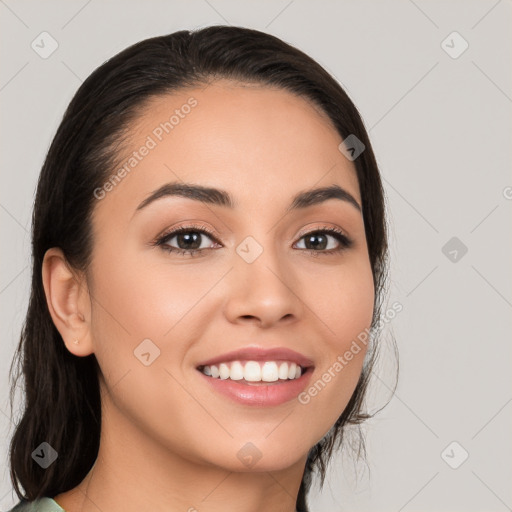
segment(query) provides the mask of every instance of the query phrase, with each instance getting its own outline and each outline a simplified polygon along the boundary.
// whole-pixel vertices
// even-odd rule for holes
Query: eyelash
[[[152,245],[159,246],[166,252],[184,255],[189,254],[193,257],[208,249],[199,249],[189,250],[172,247],[166,244],[173,237],[182,233],[197,233],[204,234],[213,239],[214,243],[219,243],[213,233],[205,226],[200,226],[190,225],[188,226],[183,226],[164,234],[155,241]],[[325,250],[299,249],[315,256],[322,254],[327,255],[337,254],[353,246],[353,241],[344,234],[341,230],[332,227],[324,226],[305,233],[301,234],[299,240],[309,235],[327,233],[334,237],[339,242],[340,247],[336,249]]]

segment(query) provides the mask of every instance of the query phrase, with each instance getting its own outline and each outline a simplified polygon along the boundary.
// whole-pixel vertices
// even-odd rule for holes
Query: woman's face
[[[132,127],[130,142],[120,154],[122,171],[98,192],[93,218],[94,245],[89,284],[92,308],[90,325],[92,346],[102,372],[103,428],[117,433],[109,442],[134,436],[155,441],[160,448],[193,462],[224,467],[232,471],[283,469],[297,462],[326,434],[348,403],[360,374],[366,348],[361,342],[356,352],[353,341],[372,324],[374,289],[355,168],[338,149],[341,138],[329,121],[309,102],[282,90],[237,84],[222,80],[203,88],[196,88],[153,99]],[[160,187],[172,185],[202,187],[224,191],[217,193],[170,194],[146,201]],[[211,360],[224,361],[222,372],[231,371],[232,380],[206,376],[198,366]],[[294,202],[296,195],[335,185],[346,192],[343,196],[313,194],[309,200]],[[309,368],[298,381],[282,376],[294,373],[292,361]],[[269,380],[278,372],[278,381],[256,382],[258,367]],[[348,246],[328,229],[338,230],[352,242]],[[256,350],[233,356],[224,354],[246,349]],[[161,237],[184,226],[184,233]],[[280,349],[276,353],[264,354],[263,350]]]

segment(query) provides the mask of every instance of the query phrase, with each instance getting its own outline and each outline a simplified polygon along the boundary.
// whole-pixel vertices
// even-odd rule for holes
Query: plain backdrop
[[[360,110],[370,135],[385,184],[390,218],[392,259],[389,304],[398,301],[404,308],[390,324],[400,352],[400,379],[396,393],[386,408],[368,423],[366,430],[368,466],[354,463],[349,449],[334,458],[322,493],[316,485],[310,497],[312,512],[343,511],[511,511],[512,454],[511,317],[512,206],[511,145],[512,82],[511,0],[469,1],[388,0],[384,1],[230,1],[226,0],[160,1],[27,1],[1,0],[0,5],[1,188],[0,193],[1,258],[0,287],[1,327],[0,362],[0,510],[6,510],[18,501],[11,487],[7,462],[8,442],[14,428],[8,405],[8,371],[26,311],[30,278],[30,220],[36,181],[47,150],[67,104],[82,81],[105,60],[135,42],[148,37],[215,24],[241,25],[269,32],[307,52],[337,78]],[[372,389],[376,407],[386,399],[393,372],[390,350],[383,350],[387,356]],[[45,58],[32,47],[43,37],[57,49]]]

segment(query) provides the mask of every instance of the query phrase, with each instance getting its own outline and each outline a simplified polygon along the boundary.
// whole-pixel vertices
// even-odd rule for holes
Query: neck
[[[84,480],[74,489],[55,496],[55,501],[68,512],[139,512],[146,509],[155,512],[183,511],[190,512],[206,511],[211,512],[224,512],[228,509],[235,509],[239,512],[251,512],[262,510],[273,512],[295,512],[297,498],[307,455],[290,467],[274,471],[255,471],[237,472],[200,461],[193,461],[178,453],[167,449],[153,437],[142,432],[136,426],[122,418],[121,413],[110,403],[102,418],[102,432],[98,456],[95,463]]]

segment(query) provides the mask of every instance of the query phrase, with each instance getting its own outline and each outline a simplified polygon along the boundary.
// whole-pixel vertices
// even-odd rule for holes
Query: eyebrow
[[[155,201],[166,197],[173,196],[182,197],[232,209],[236,208],[236,203],[230,194],[225,190],[189,183],[179,183],[175,182],[165,184],[154,191],[145,199],[138,206],[135,211],[136,213]],[[302,191],[295,195],[286,211],[301,209],[316,205],[331,199],[337,199],[349,203],[360,212],[362,211],[361,207],[357,201],[348,191],[337,185],[334,184],[330,186]]]

